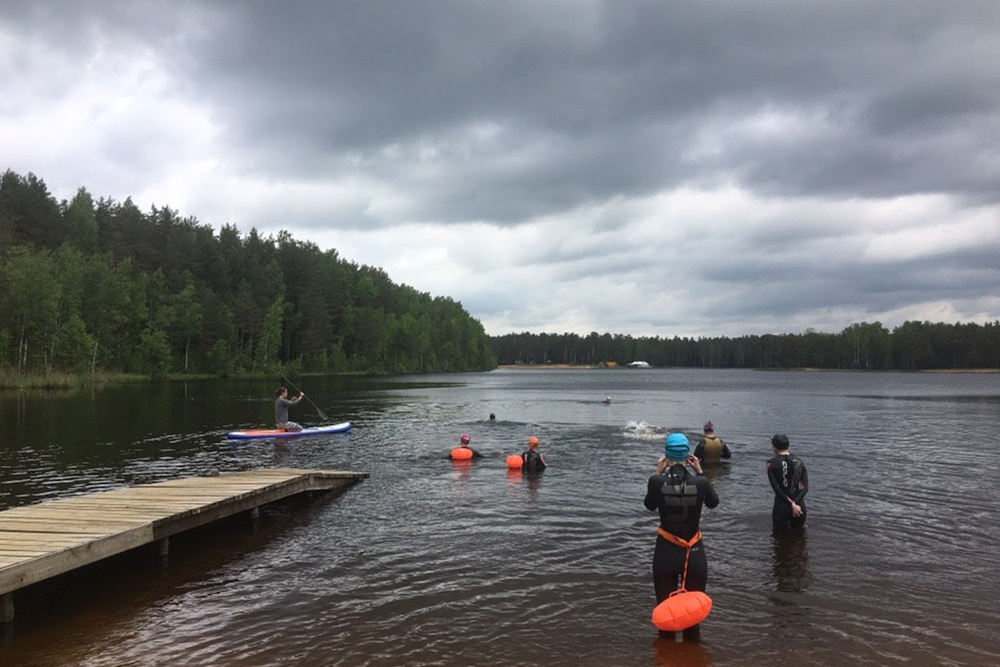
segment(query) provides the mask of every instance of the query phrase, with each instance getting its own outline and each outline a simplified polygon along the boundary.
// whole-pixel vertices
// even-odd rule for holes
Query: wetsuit
[[[303,427],[297,423],[289,421],[288,416],[288,407],[296,405],[301,400],[301,396],[293,400],[290,400],[280,396],[275,399],[275,419],[277,428],[285,431],[292,432],[302,431]]]
[[[706,476],[692,474],[681,464],[676,464],[661,474],[654,475],[649,478],[644,504],[648,510],[659,510],[661,528],[679,538],[689,540],[698,533],[702,505],[713,508],[719,504],[719,498]],[[653,565],[654,584],[657,602],[661,602],[680,586],[688,550],[671,542],[658,533],[654,554]],[[690,550],[685,588],[690,591],[705,591],[707,583],[707,558],[703,543],[700,539]],[[684,633],[688,635],[697,635],[697,625]]]
[[[724,459],[730,459],[732,455],[728,447],[722,439],[714,436],[707,436],[699,442],[694,451],[694,454],[702,464],[706,463],[717,463]]]
[[[768,478],[775,495],[772,513],[773,531],[778,532],[804,525],[806,520],[806,509],[804,498],[808,490],[808,478],[804,463],[795,454],[779,454],[770,459],[766,464]],[[800,506],[802,512],[799,517],[793,517],[791,506],[792,502]]]
[[[529,449],[522,453],[522,457],[523,463],[522,468],[522,472],[529,473],[539,472],[545,469],[547,466],[541,454],[534,450]]]

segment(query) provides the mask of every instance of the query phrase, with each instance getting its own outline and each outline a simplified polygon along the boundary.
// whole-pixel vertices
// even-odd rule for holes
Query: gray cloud
[[[383,235],[410,223],[449,226],[460,239],[435,241],[458,257],[463,245],[515,243],[525,252],[502,252],[512,270],[537,269],[539,303],[497,281],[471,292],[470,280],[436,283],[497,327],[558,321],[560,311],[586,314],[595,330],[680,326],[711,333],[738,319],[753,328],[776,318],[792,322],[920,312],[923,304],[950,301],[958,314],[995,316],[1000,242],[1000,163],[995,146],[1000,129],[1000,5],[992,2],[943,3],[936,0],[831,3],[706,1],[682,4],[640,0],[337,2],[53,2],[3,3],[0,25],[13,57],[0,71],[17,84],[0,85],[0,115],[29,128],[31,115],[62,105],[46,122],[65,123],[80,96],[93,136],[82,142],[79,128],[52,128],[53,146],[13,146],[11,168],[34,171],[66,192],[86,184],[96,195],[146,195],[218,225],[236,219],[244,228],[289,229],[306,238],[335,229],[352,236],[365,261],[386,266],[395,280],[429,280],[424,273],[392,273],[392,263],[414,243],[395,247]],[[634,285],[635,299],[560,301],[576,284],[593,291],[590,282]],[[964,220],[955,235],[967,235],[979,219],[979,241],[921,245],[921,231]],[[538,234],[493,240],[469,224],[505,231],[536,230]],[[642,304],[653,295],[668,295],[657,313]],[[467,279],[482,267],[464,266]]]

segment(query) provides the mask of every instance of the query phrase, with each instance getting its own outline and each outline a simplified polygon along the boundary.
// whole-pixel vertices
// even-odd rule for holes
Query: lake
[[[256,529],[238,519],[173,540],[170,558],[162,563],[153,546],[32,589],[17,597],[18,617],[0,637],[0,665],[67,665],[636,665],[733,666],[787,663],[846,666],[862,664],[975,665],[999,663],[1000,467],[994,459],[1000,427],[1000,374],[927,374],[664,369],[572,370],[535,369],[390,378],[292,378],[335,421],[354,421],[351,433],[289,441],[227,442],[226,431],[270,423],[274,386],[260,381],[216,381],[114,386],[76,393],[0,393],[0,509],[131,484],[273,466],[369,471],[372,476],[334,498],[281,502],[263,511]],[[651,568],[657,517],[641,504],[667,429],[682,429],[695,439],[708,419],[734,452],[731,464],[708,472],[722,503],[701,515],[714,607],[696,644],[660,638],[649,620],[654,601]],[[810,471],[809,523],[801,536],[775,541],[769,529],[772,498],[764,467],[772,433],[785,432]],[[507,473],[504,456],[522,451],[535,434],[550,467],[537,480]],[[453,464],[446,454],[466,431],[484,458]],[[296,422],[317,424],[316,411],[305,403],[291,409]]]

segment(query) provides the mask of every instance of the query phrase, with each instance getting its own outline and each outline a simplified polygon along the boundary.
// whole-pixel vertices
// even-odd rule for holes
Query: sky
[[[854,323],[880,321],[890,330],[908,320],[982,323],[1000,318],[1000,3],[991,0],[837,0],[607,0],[294,0],[50,1],[0,0],[0,169],[39,175],[59,200],[84,187],[96,198],[132,199],[141,209],[166,205],[217,229],[226,223],[272,236],[282,229],[356,263],[382,267],[395,282],[459,301],[493,335],[526,331],[706,337],[772,333],[837,332]]]

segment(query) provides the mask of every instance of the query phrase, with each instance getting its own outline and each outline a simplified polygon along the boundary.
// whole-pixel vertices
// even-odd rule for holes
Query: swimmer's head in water
[[[469,444],[470,440],[470,434],[466,433],[461,435],[460,439],[461,443],[466,445]]]
[[[536,449],[539,445],[539,440],[536,436],[531,436],[528,440],[528,444],[531,449]]]
[[[687,437],[682,433],[671,433],[666,438],[664,450],[664,455],[673,461],[682,462],[686,460],[690,453],[690,443]]]

